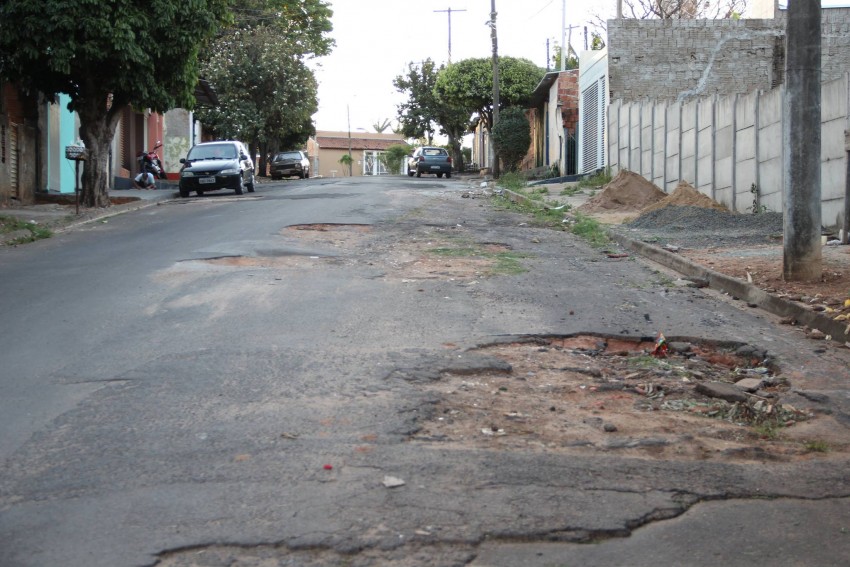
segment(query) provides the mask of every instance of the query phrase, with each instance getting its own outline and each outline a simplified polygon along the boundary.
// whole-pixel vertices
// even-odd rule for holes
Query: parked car
[[[291,176],[297,176],[303,179],[310,177],[310,162],[304,151],[284,151],[276,154],[271,162],[270,169],[271,178],[276,180]]]
[[[436,174],[440,179],[445,174],[446,178],[451,178],[452,172],[452,159],[448,152],[444,148],[425,146],[416,149],[413,154],[408,160],[407,174],[412,177],[415,173],[418,178],[424,173]]]
[[[197,144],[190,149],[186,158],[179,160],[182,165],[180,172],[179,190],[181,197],[188,197],[193,190],[200,196],[207,192],[225,189],[233,189],[237,195],[242,195],[244,191],[254,192],[254,165],[246,146],[241,141],[215,141]]]

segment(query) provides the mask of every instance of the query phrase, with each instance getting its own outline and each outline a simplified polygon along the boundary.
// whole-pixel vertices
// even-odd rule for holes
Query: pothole
[[[548,337],[475,349],[474,353],[502,359],[512,366],[511,373],[445,374],[428,387],[439,393],[414,441],[500,450],[532,450],[573,453],[610,452],[651,459],[788,461],[797,459],[826,458],[847,451],[847,442],[825,437],[818,423],[830,418],[795,408],[781,400],[789,388],[776,365],[758,348],[699,340],[671,340],[663,357],[652,339],[583,335],[567,337]]]

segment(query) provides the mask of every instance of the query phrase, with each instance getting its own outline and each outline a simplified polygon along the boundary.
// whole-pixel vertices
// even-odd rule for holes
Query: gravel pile
[[[747,245],[760,244],[775,244],[781,241],[783,230],[782,213],[770,212],[755,214],[736,214],[709,208],[689,206],[671,206],[645,213],[629,223],[612,228],[616,231],[625,234],[634,239],[693,248],[702,248],[727,244]]]

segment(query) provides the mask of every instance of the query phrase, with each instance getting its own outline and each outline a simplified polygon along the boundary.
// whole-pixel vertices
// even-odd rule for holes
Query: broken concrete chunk
[[[735,383],[735,386],[744,391],[749,392],[755,392],[761,388],[763,384],[763,380],[758,378],[745,378]]]
[[[746,394],[739,388],[732,384],[721,382],[701,382],[696,385],[697,392],[710,397],[721,399],[731,402],[743,402],[747,400]]]

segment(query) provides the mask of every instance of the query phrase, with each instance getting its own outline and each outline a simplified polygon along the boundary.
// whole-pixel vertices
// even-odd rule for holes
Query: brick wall
[[[578,70],[562,71],[558,79],[558,99],[561,104],[561,109],[563,124],[566,131],[574,136],[576,135],[579,118],[579,94],[578,81],[579,77]]]
[[[609,69],[611,98],[626,101],[655,100],[685,101],[691,98],[718,95],[744,94],[759,90],[768,91],[784,82],[785,48],[785,12],[780,12],[776,19],[752,20],[608,20]],[[823,10],[822,27],[822,58],[823,82],[839,78],[850,66],[850,8],[830,8]]]

